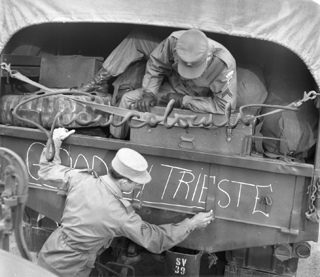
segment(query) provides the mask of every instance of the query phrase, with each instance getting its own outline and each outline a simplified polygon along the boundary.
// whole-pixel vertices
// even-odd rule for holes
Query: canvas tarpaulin
[[[298,55],[306,64],[320,88],[320,60],[318,56],[320,49],[320,1],[304,0],[292,0],[288,1],[276,0],[182,0],[160,0],[156,1],[142,0],[132,2],[128,0],[94,0],[90,1],[82,0],[73,0],[69,1],[61,0],[42,1],[26,0],[1,0],[0,5],[0,51],[2,51],[6,44],[15,33],[26,27],[43,23],[64,22],[128,23],[133,24],[152,25],[187,29],[192,28],[197,28],[204,31],[242,37],[247,37],[274,42],[286,47]]]

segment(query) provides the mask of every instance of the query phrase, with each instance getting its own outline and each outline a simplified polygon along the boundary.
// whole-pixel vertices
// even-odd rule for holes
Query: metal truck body
[[[132,140],[106,139],[104,127],[93,135],[79,127],[76,133],[66,140],[61,151],[62,163],[75,168],[90,168],[101,174],[107,174],[109,163],[119,148],[129,147],[138,151],[145,156],[149,164],[152,182],[143,187],[142,193],[137,191],[127,196],[143,219],[151,223],[159,224],[179,221],[197,212],[214,210],[216,220],[205,229],[195,231],[178,247],[208,253],[227,253],[225,276],[238,276],[237,268],[250,269],[277,275],[295,275],[298,258],[304,258],[302,249],[308,249],[305,242],[318,240],[319,224],[307,219],[305,214],[310,211],[310,205],[319,210],[316,199],[310,199],[310,188],[318,188],[320,147],[315,145],[315,154],[305,162],[289,161],[285,157],[278,159],[267,158],[260,154],[253,154],[246,144],[247,140],[254,141],[255,122],[248,127],[241,126],[233,131],[225,127],[217,127],[210,139],[217,149],[213,151],[180,146],[178,141],[172,146],[166,146],[173,137],[168,135],[175,131],[180,138],[189,133],[183,129],[168,130],[162,126],[158,135],[159,143],[149,134],[156,132],[157,128],[134,129]],[[138,1],[133,5],[127,1],[61,1],[57,0],[49,3],[30,1],[17,1],[13,6],[9,0],[0,2],[1,24],[0,49],[3,62],[12,63],[16,69],[38,82],[59,84],[59,77],[43,73],[41,58],[47,57],[79,55],[89,57],[106,57],[119,42],[134,28],[144,28],[164,38],[176,29],[199,28],[209,36],[226,45],[240,62],[269,61],[279,52],[291,53],[309,69],[313,89],[319,92],[320,80],[320,62],[318,55],[320,49],[319,34],[315,21],[319,18],[320,4],[315,1],[276,1],[262,2],[253,0],[239,1],[176,1]],[[30,244],[38,242],[33,248],[38,251],[46,237],[59,221],[63,211],[64,197],[57,194],[58,190],[55,184],[42,181],[38,175],[40,154],[47,140],[46,135],[39,130],[26,127],[0,124],[0,145],[13,150],[25,160],[29,175],[29,194],[28,203],[30,228],[26,229]],[[36,91],[33,87],[11,79],[2,70],[1,77],[1,96]],[[252,128],[252,134],[246,134],[237,139],[236,135],[240,128]],[[72,77],[79,84],[82,76]],[[40,226],[43,216],[49,220]],[[194,128],[192,132],[200,132],[200,128]],[[264,262],[259,261],[254,258],[259,256]],[[231,152],[235,147],[238,153]]]

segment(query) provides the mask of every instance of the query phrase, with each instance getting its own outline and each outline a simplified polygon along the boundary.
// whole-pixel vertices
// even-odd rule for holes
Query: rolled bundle
[[[17,111],[18,116],[32,121],[40,125],[45,128],[51,128],[54,118],[58,112],[62,112],[56,123],[57,127],[79,128],[84,127],[95,127],[99,126],[101,122],[106,122],[103,118],[108,117],[107,114],[102,114],[72,100],[71,98],[79,99],[83,101],[93,101],[89,96],[74,96],[74,95],[66,97],[62,95],[55,95],[53,96],[48,96],[36,99],[21,105]],[[12,114],[13,109],[20,103],[34,96],[34,94],[29,95],[5,95],[0,98],[0,121],[2,124],[15,126],[35,128],[35,125],[29,123],[15,118]],[[94,97],[96,103],[108,105],[110,104],[111,97],[108,95],[103,97],[97,96]]]

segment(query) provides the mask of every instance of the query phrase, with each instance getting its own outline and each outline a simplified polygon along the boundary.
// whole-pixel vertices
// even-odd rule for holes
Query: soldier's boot
[[[82,84],[78,89],[81,91],[86,92],[107,92],[108,90],[108,86],[107,81],[112,77],[103,66],[99,71],[91,80],[86,83]]]

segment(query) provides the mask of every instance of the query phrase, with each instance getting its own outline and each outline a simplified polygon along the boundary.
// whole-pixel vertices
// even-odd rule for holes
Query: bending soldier
[[[53,162],[47,162],[45,155],[46,148],[41,155],[39,175],[43,180],[55,180],[66,193],[66,202],[60,226],[51,235],[41,249],[38,259],[38,264],[59,276],[89,276],[98,252],[109,247],[114,237],[126,237],[150,251],[155,253],[159,253],[183,241],[196,228],[205,228],[213,219],[213,212],[199,213],[190,219],[188,218],[177,224],[156,225],[143,221],[139,215],[135,213],[130,203],[123,198],[122,192],[129,192],[151,181],[151,177],[147,170],[148,165],[146,160],[136,151],[126,148],[120,149],[112,161],[107,175],[97,177],[83,170],[74,169],[61,165],[59,153],[62,141],[74,132],[62,128],[54,129],[53,138],[56,152]]]
[[[138,111],[147,112],[158,102],[167,102],[174,98],[176,108],[184,108],[197,112],[219,114],[224,114],[226,104],[230,102],[232,110],[236,109],[237,91],[237,85],[236,62],[232,55],[223,45],[209,38],[202,32],[195,29],[174,32],[162,42],[148,34],[134,31],[111,53],[96,76],[89,82],[83,85],[80,89],[88,92],[98,90],[103,87],[110,78],[121,74],[134,62],[144,57],[148,60],[141,88],[125,93],[118,104],[119,107],[129,109],[133,103]],[[125,138],[130,128],[125,124],[119,127],[110,126],[111,134],[117,138]],[[115,117],[116,124],[121,121],[122,117]]]

